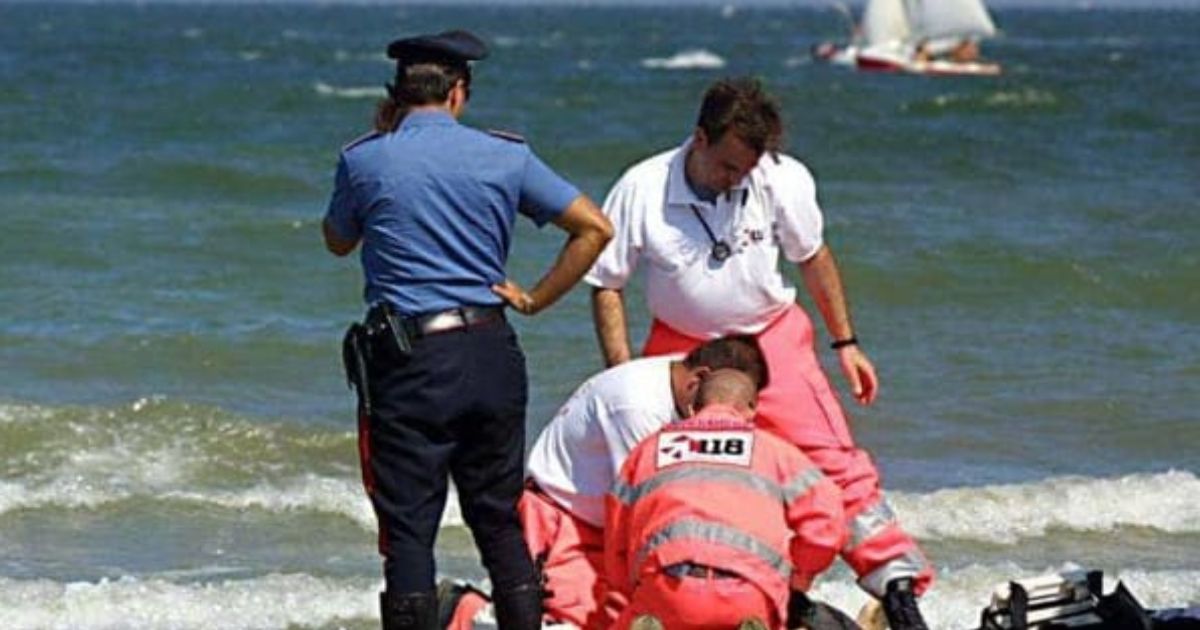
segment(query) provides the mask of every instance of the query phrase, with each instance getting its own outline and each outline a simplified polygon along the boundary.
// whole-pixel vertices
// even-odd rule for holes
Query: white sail
[[[982,0],[905,0],[912,41],[917,42],[925,40],[933,41],[946,38],[972,37],[977,38],[992,37],[996,32],[995,26]]]
[[[863,47],[873,47],[886,44],[903,42],[909,39],[911,32],[907,13],[904,4],[904,0],[869,0],[864,10],[861,25],[862,29]]]
[[[840,47],[825,43],[814,54],[830,62],[854,66],[860,70],[884,72],[906,72],[922,74],[996,76],[1002,71],[999,64],[979,60],[977,40],[996,35],[996,28],[982,0],[867,0],[859,27],[850,45]]]

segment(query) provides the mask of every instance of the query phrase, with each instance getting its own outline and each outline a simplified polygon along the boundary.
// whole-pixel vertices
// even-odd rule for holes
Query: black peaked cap
[[[387,49],[387,56],[402,63],[409,61],[423,61],[431,59],[445,59],[462,62],[478,60],[486,58],[489,52],[486,44],[476,36],[464,30],[452,30],[433,35],[423,35],[399,39],[390,43]]]

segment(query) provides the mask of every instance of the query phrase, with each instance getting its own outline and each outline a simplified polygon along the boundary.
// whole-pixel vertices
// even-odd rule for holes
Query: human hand
[[[849,384],[854,398],[862,405],[869,405],[873,403],[878,393],[878,381],[874,366],[857,344],[843,347],[837,350],[843,372]]]
[[[502,283],[491,286],[493,292],[503,298],[510,307],[524,315],[532,315],[536,313],[536,305],[533,297],[513,281],[507,279]]]

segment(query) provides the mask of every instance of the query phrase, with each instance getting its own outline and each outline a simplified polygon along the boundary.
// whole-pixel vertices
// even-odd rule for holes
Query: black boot
[[[831,605],[821,602],[814,602],[802,591],[792,590],[789,597],[788,606],[787,628],[801,628],[807,630],[861,630],[860,626],[852,619]]]
[[[382,626],[383,630],[437,630],[437,600],[434,592],[422,592],[400,593],[384,592],[380,594]]]
[[[913,582],[911,578],[898,578],[888,582],[885,595],[882,601],[883,607],[889,626],[893,630],[929,630],[920,612],[913,589]]]
[[[496,619],[499,630],[540,630],[543,616],[543,591],[541,585],[536,583],[526,583],[500,591],[494,591],[492,595]]]

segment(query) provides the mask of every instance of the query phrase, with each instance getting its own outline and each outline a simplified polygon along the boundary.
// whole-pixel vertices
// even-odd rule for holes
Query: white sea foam
[[[1053,478],[1032,483],[948,489],[926,494],[890,493],[889,497],[906,529],[922,539],[956,538],[1001,543],[1014,543],[1022,539],[1044,536],[1052,529],[1103,532],[1126,526],[1146,527],[1169,533],[1200,533],[1200,481],[1194,472],[1170,471],[1156,474],[1137,474],[1109,479],[1074,477]]]
[[[333,86],[323,82],[318,81],[313,83],[313,88],[319,95],[336,98],[351,99],[376,99],[385,96],[385,90],[381,87],[368,86],[340,87]]]
[[[344,473],[284,472],[268,467],[239,487],[222,478],[207,481],[214,454],[198,449],[192,440],[147,444],[120,428],[92,444],[81,444],[79,451],[28,453],[29,463],[17,458],[7,464],[25,471],[0,477],[0,514],[22,509],[66,508],[91,509],[126,500],[155,501],[183,501],[240,510],[261,510],[272,513],[305,512],[341,515],[372,531],[376,525],[356,470],[349,468]],[[1191,471],[1170,471],[1111,478],[1060,477],[1020,484],[945,489],[926,494],[892,492],[888,495],[906,529],[923,540],[956,539],[1010,544],[1060,531],[1109,532],[1122,527],[1142,527],[1170,534],[1200,534],[1200,478]],[[451,492],[442,526],[461,526],[463,522],[455,494]],[[0,407],[0,424],[40,414]],[[220,466],[244,467],[233,461],[219,461]]]
[[[641,61],[641,65],[646,68],[672,70],[711,69],[719,69],[725,67],[726,63],[723,58],[709,51],[702,49],[683,50],[667,58],[646,58]]]
[[[50,408],[38,406],[21,404],[0,404],[0,424],[8,424],[17,425],[43,421],[51,417],[53,412]]]
[[[907,110],[915,107],[930,108],[937,110],[958,109],[1024,110],[1029,109],[1047,109],[1060,106],[1060,98],[1053,92],[1028,87],[1020,90],[1000,90],[984,94],[968,93],[951,93],[938,95],[928,100],[902,105]]]
[[[149,486],[131,487],[127,485],[104,488],[103,481],[77,476],[66,477],[44,485],[32,487],[0,480],[0,514],[21,509],[64,508],[73,509],[94,509],[126,500],[174,501],[215,506],[235,510],[258,510],[270,513],[305,512],[340,515],[352,520],[365,530],[374,531],[376,524],[375,516],[358,479],[327,478],[311,474],[280,483],[263,482],[247,488],[235,490],[153,489]],[[460,527],[464,524],[456,493],[452,487],[441,523],[441,527]]]
[[[68,452],[58,466],[21,481],[0,480],[0,514],[14,510],[45,507],[94,508],[140,495],[155,496],[178,485],[188,477],[188,468],[196,462],[182,447],[177,446],[146,450],[124,442],[118,442],[106,448]]]
[[[295,432],[282,427],[258,424],[157,398],[146,398],[112,409],[65,408],[56,410],[37,406],[0,404],[0,428],[24,439],[28,447],[11,451],[0,464],[0,515],[22,509],[93,509],[123,501],[183,501],[239,510],[260,510],[272,513],[306,512],[341,515],[373,531],[375,518],[364,495],[356,466],[349,458],[344,465],[310,469],[287,455],[293,448],[322,458],[330,446],[352,448],[352,432]],[[889,497],[906,529],[923,540],[966,540],[1009,544],[1050,535],[1055,531],[1108,532],[1124,527],[1140,527],[1168,534],[1200,534],[1200,479],[1195,471],[1180,470],[1109,478],[1059,477],[1017,484],[945,489],[927,493],[889,492]],[[442,526],[461,526],[463,522],[456,497],[452,492]],[[253,445],[252,453],[226,447],[231,443]],[[270,462],[253,453],[283,453]]]
[[[178,583],[161,579],[139,579],[128,577],[112,581],[63,583],[47,580],[19,581],[0,578],[0,605],[6,629],[68,629],[89,630],[138,628],[143,629],[263,629],[296,626],[308,627],[330,625],[340,620],[377,617],[376,581],[319,578],[301,574],[267,576],[244,580],[227,580],[204,583]]]
[[[1031,577],[1058,572],[1065,567],[1023,567],[1010,563],[996,565],[975,565],[955,570],[942,570],[935,585],[922,599],[922,609],[932,629],[959,630],[968,627],[976,627],[982,608],[988,604],[995,587],[1010,580]],[[1123,581],[1142,605],[1148,608],[1162,608],[1186,605],[1200,598],[1200,571],[1146,571],[1135,569],[1124,569],[1114,574],[1105,576],[1105,592],[1110,592],[1118,580]],[[868,602],[868,596],[851,581],[819,581],[814,594],[817,599],[830,603],[853,616]]]

